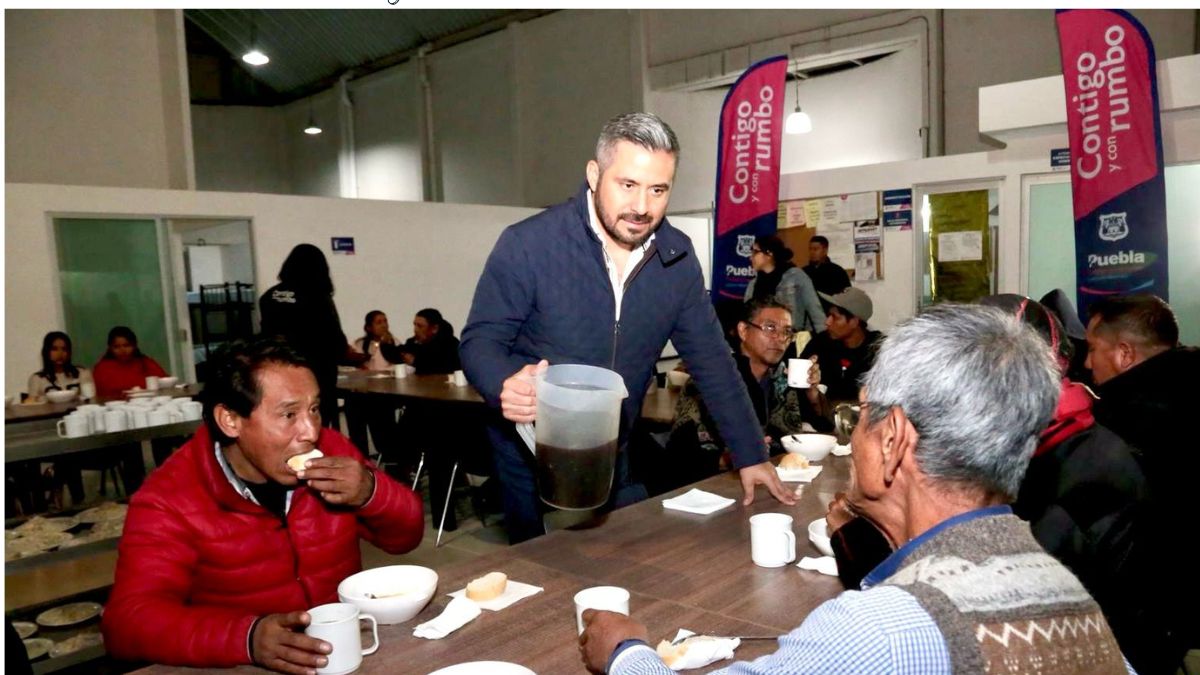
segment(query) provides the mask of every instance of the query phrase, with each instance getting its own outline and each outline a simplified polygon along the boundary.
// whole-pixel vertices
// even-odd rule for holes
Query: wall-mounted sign
[[[901,230],[912,230],[912,189],[907,189],[883,190],[882,199],[883,227]]]
[[[1069,148],[1057,148],[1050,151],[1050,166],[1052,170],[1069,170],[1070,166],[1070,152]]]
[[[355,245],[353,237],[331,237],[331,249],[334,254],[345,255],[355,255]]]

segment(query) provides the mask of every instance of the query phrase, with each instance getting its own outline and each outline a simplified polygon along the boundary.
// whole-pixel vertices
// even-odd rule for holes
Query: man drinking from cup
[[[848,591],[816,608],[797,629],[780,638],[776,653],[731,668],[738,673],[875,673],[912,674],[962,672],[1125,673],[1128,668],[1100,607],[1068,568],[1045,552],[1010,508],[1041,433],[1053,416],[1060,386],[1057,366],[1047,344],[1013,317],[989,307],[942,304],[900,324],[885,340],[860,392],[861,418],[853,433],[855,509],[876,524],[899,548],[862,580],[863,591]],[[586,627],[579,639],[584,664],[593,672],[650,674],[672,672],[645,643],[648,631],[633,619],[617,613],[588,610],[581,615]]]
[[[815,361],[803,372],[791,373],[779,364],[794,336],[791,309],[773,296],[746,302],[736,328],[740,344],[733,356],[745,388],[769,443],[774,443],[784,435],[801,432],[803,423],[809,423],[817,432],[833,431],[832,412],[819,387],[821,372]],[[726,448],[711,414],[693,383],[688,380],[676,405],[676,419],[672,428],[665,463],[673,467],[672,476],[680,486],[718,473],[718,462]],[[805,388],[789,387],[788,379],[800,379]]]
[[[116,658],[184,666],[225,667],[252,663],[278,671],[301,673],[326,665],[330,644],[302,633],[310,618],[305,609],[337,600],[336,587],[342,579],[361,570],[359,534],[393,555],[415,549],[423,533],[423,518],[420,497],[364,461],[359,451],[337,432],[321,426],[319,387],[306,361],[280,339],[262,337],[251,342],[235,342],[213,359],[204,394],[204,426],[131,497],[112,590],[102,623],[107,651]],[[318,447],[323,456],[296,461]]]

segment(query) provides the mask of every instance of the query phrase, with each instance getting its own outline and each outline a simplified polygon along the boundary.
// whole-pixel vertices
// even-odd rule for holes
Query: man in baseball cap
[[[828,386],[827,397],[833,401],[856,400],[859,388],[859,377],[872,367],[877,344],[883,335],[878,331],[869,331],[867,323],[873,312],[873,305],[869,296],[861,290],[852,286],[836,294],[818,293],[829,306],[825,330],[808,343],[800,357],[808,358],[816,354],[821,371],[821,381]]]

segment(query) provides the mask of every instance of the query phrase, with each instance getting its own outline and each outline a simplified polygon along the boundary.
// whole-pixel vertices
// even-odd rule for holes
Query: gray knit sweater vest
[[[1032,536],[1028,524],[1010,514],[977,518],[953,525],[919,546],[909,557],[902,568],[881,583],[898,587],[912,594],[933,619],[943,634],[955,673],[1055,674],[1062,673],[1126,673],[1122,653],[1100,609],[1075,576],[1063,565],[1044,551]]]

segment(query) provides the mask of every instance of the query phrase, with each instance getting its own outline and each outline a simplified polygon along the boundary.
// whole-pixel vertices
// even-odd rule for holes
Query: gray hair
[[[595,155],[602,173],[611,162],[613,149],[619,141],[625,141],[635,144],[653,152],[660,151],[667,152],[678,158],[680,151],[678,140],[672,129],[660,118],[652,113],[640,112],[633,112],[619,115],[609,120],[603,128],[597,141]]]
[[[883,420],[893,406],[901,408],[919,434],[914,458],[923,473],[936,480],[982,488],[989,493],[1015,498],[1040,434],[1052,419],[1060,390],[1059,373],[1049,346],[1035,331],[1014,318],[994,308],[947,303],[932,308],[896,327],[884,340],[871,370],[863,378],[868,404],[867,418],[872,426]]]

